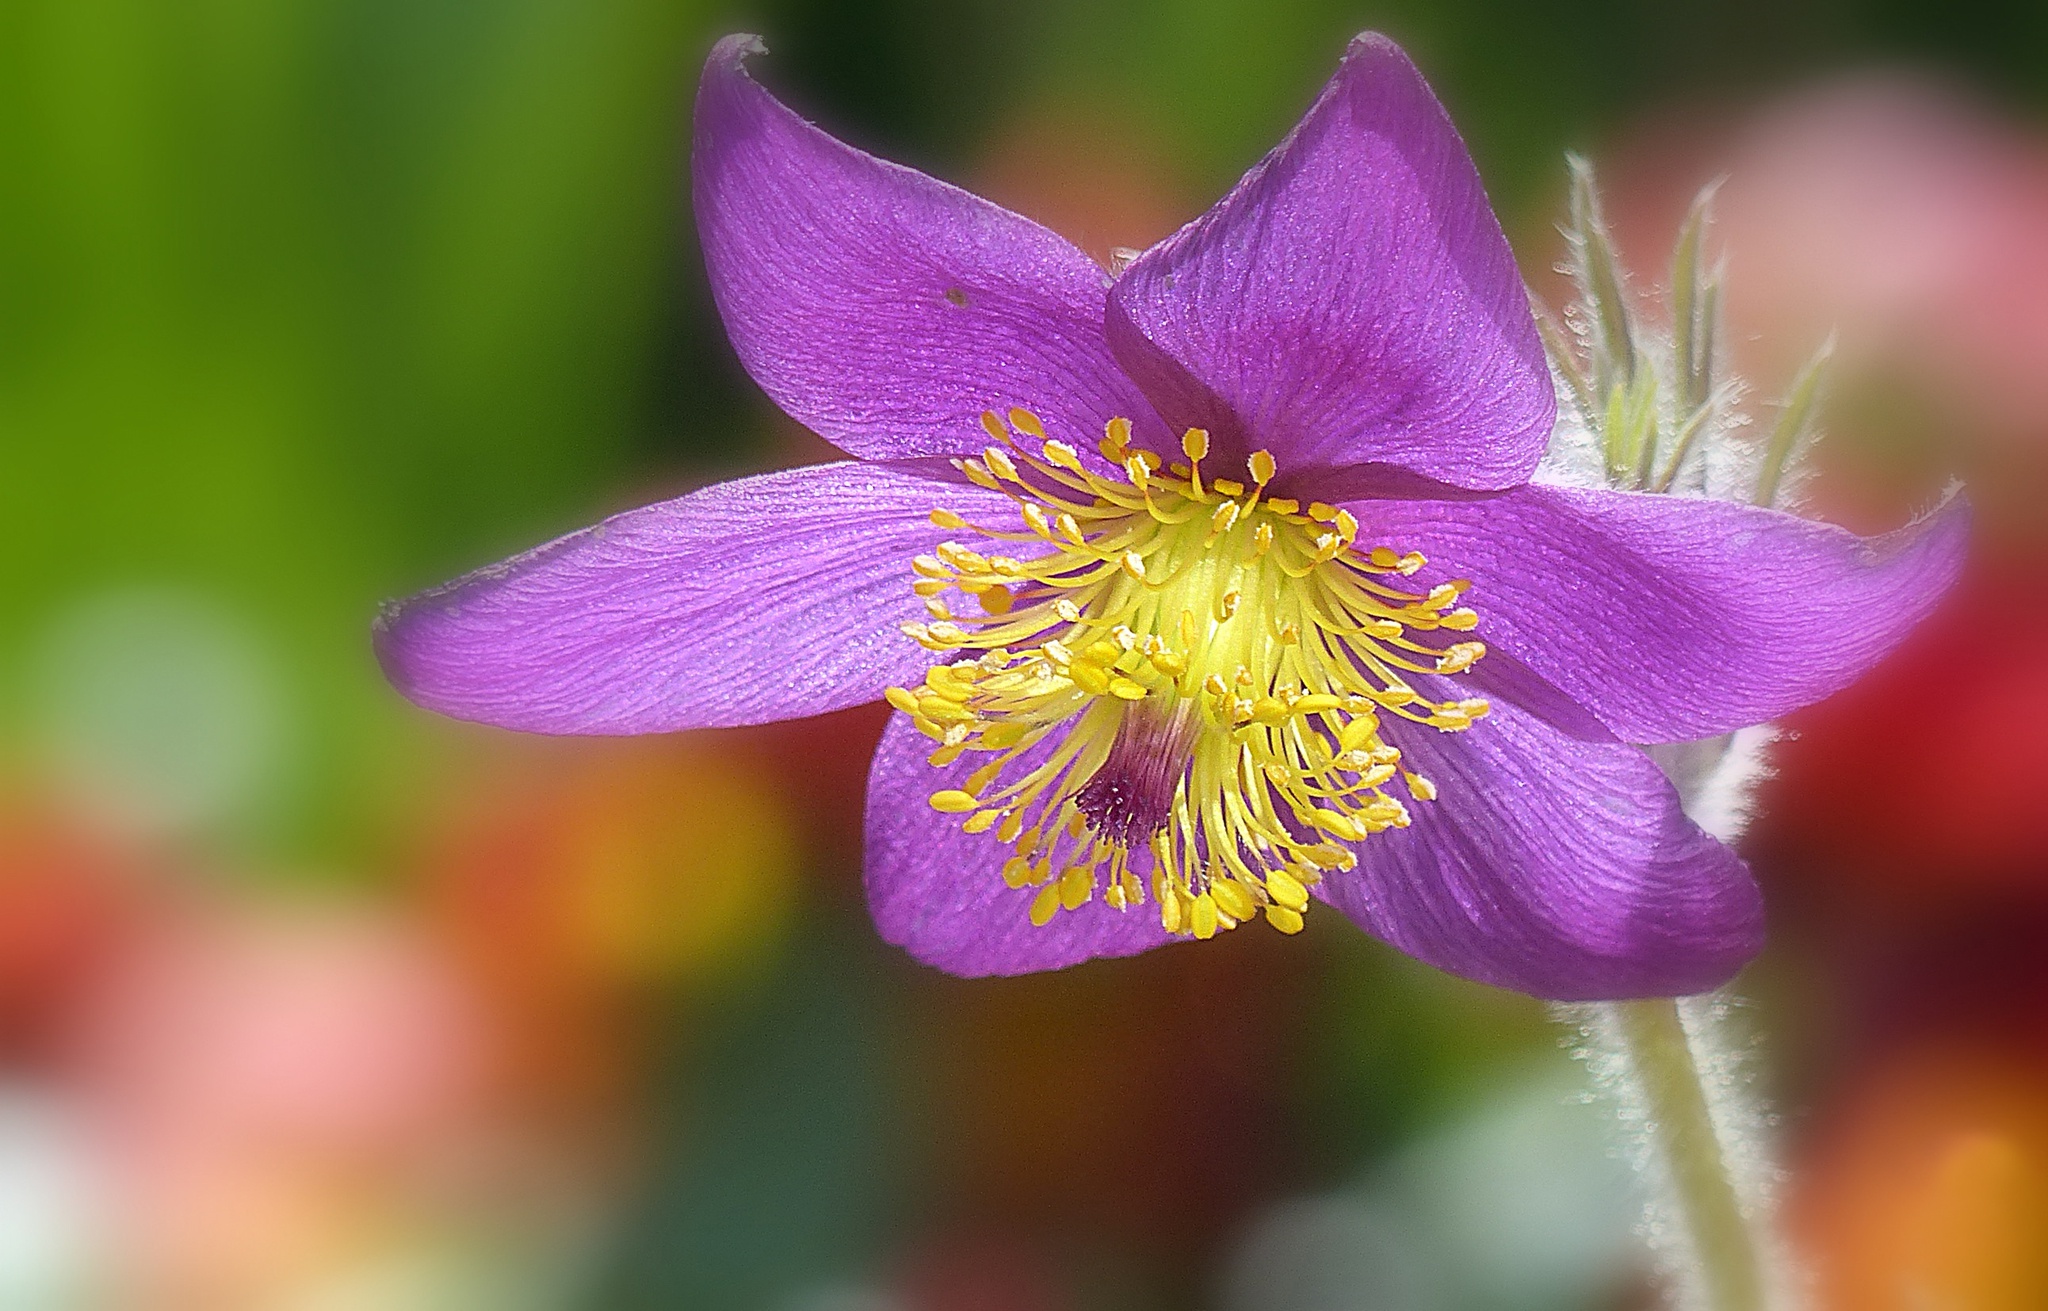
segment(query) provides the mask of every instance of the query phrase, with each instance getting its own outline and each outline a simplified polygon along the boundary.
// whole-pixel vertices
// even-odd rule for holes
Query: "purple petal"
[[[1009,851],[990,836],[962,833],[960,815],[940,815],[926,803],[931,792],[955,787],[988,756],[969,753],[950,767],[934,768],[925,762],[934,745],[899,714],[892,717],[878,747],[868,788],[866,883],[872,913],[881,935],[920,961],[960,976],[1013,975],[1059,968],[1094,958],[1132,955],[1174,940],[1162,927],[1156,906],[1148,905],[1118,912],[1097,898],[1075,910],[1058,912],[1044,927],[1030,924],[1029,909],[1038,888],[1011,889],[999,873]],[[1022,766],[1052,747],[1051,739],[1021,759]]]
[[[920,680],[930,657],[896,625],[924,614],[912,591],[911,559],[948,535],[927,520],[936,506],[1007,523],[1014,508],[1001,496],[897,467],[842,462],[744,478],[624,514],[406,601],[383,614],[375,634],[379,659],[393,685],[416,704],[454,717],[522,730],[561,734],[628,734],[756,723],[815,714],[875,699],[892,683]]]
[[[1579,742],[1508,702],[1496,701],[1493,712],[1464,733],[1446,734],[1402,723],[1389,729],[1389,742],[1405,751],[1404,766],[1432,780],[1440,790],[1436,801],[1411,803],[1412,827],[1375,834],[1358,844],[1359,868],[1328,876],[1318,892],[1369,932],[1430,964],[1468,978],[1556,1000],[1678,995],[1704,991],[1725,981],[1762,946],[1763,926],[1760,894],[1738,858],[1684,817],[1676,793],[1656,766],[1634,746]]]
[[[1156,442],[1159,419],[1113,360],[1102,330],[1107,274],[1076,248],[1035,223],[950,185],[853,149],[808,124],[765,92],[741,66],[758,41],[729,36],[713,50],[697,98],[693,170],[696,216],[712,287],[733,346],[752,377],[787,413],[854,455],[874,459],[978,453],[987,443],[978,415],[1021,406],[1039,415],[1050,433],[1090,454],[1112,417],[1127,417]]]
[[[1445,112],[1408,58],[1386,38],[1369,33],[1354,41],[1341,67],[1293,133],[1207,214],[1135,261],[1112,288],[1108,331],[1119,358],[1171,422],[1210,427],[1228,459],[1265,446],[1286,473],[1388,462],[1461,487],[1493,490],[1526,481],[1544,451],[1555,411],[1552,386],[1521,277],[1468,154]]]
[[[1775,510],[1692,498],[1531,485],[1501,495],[1462,501],[1353,502],[1364,540],[1423,553],[1431,562],[1418,581],[1470,578],[1469,604],[1481,617],[1474,637],[1519,661],[1630,742],[1700,739],[1773,719],[1839,690],[1880,659],[1933,610],[1960,571],[1968,530],[1967,509],[1959,500],[1916,527],[1872,540]]]

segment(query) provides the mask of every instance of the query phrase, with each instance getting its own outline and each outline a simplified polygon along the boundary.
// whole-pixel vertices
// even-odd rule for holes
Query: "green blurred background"
[[[1915,77],[1868,135],[1931,144],[1869,165],[1910,196],[1927,161],[1975,161],[1927,223],[2018,281],[2048,293],[2047,9],[1841,0],[1715,5],[1074,0],[723,5],[682,0],[0,0],[0,1178],[0,1305],[31,1307],[680,1307],[858,1311],[1624,1307],[1644,1303],[1625,1190],[1540,1007],[1405,963],[1328,916],[1299,942],[1230,941],[1028,981],[959,983],[916,969],[874,941],[858,899],[858,787],[876,715],[658,743],[539,743],[435,722],[385,689],[367,650],[374,606],[613,511],[735,472],[822,456],[739,372],[705,291],[686,203],[689,96],[710,41],[734,28],[767,35],[766,80],[838,134],[1039,215],[1095,252],[1153,241],[1202,209],[1290,125],[1361,28],[1403,41],[1448,105],[1540,290],[1569,148],[1602,159],[1625,242],[1653,282],[1671,217],[1696,185],[1799,137],[1803,99],[1873,67]],[[1933,644],[1913,667],[1966,706],[2020,706],[1979,737],[1900,745],[1895,695],[1812,722],[1756,849],[1781,931],[1753,979],[1810,1194],[1803,1233],[1836,1265],[1877,1268],[1896,1226],[1994,1235],[1926,1258],[1980,1291],[1954,1306],[2048,1306],[2021,1251],[2048,1235],[2038,1050],[2042,760],[2001,755],[2047,722],[2048,642],[2036,533],[2048,425],[2025,380],[2048,371],[2048,331],[2002,302],[1972,319],[1971,284],[1885,310],[1982,359],[1980,331],[2015,361],[1995,377],[1897,365],[1949,356],[1880,331],[1841,389],[1824,475],[1846,519],[1893,517],[1958,473],[1992,482],[1981,602],[2018,627],[1987,687],[1979,644]],[[1739,308],[1736,331],[1786,337],[1739,349],[1768,389],[1852,303]],[[1929,763],[1962,792],[2017,797],[2011,806],[1895,812]],[[1943,1154],[1955,1133],[1993,1142],[1991,1167]],[[1763,197],[1728,234],[1784,232]],[[1882,1271],[1839,1304],[1886,1306]],[[1911,262],[1878,241],[1879,273]],[[1976,1033],[1965,1053],[1921,1041]]]

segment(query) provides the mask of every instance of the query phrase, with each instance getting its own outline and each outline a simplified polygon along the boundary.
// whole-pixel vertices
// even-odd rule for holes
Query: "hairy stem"
[[[1589,1003],[1558,1008],[1559,1018],[1577,1027],[1583,1039],[1579,1052],[1620,1127],[1647,1202],[1643,1230],[1656,1256],[1671,1305],[1689,1311],[1782,1311],[1793,1304],[1793,1280],[1770,1224],[1771,1173],[1763,1141],[1765,1126],[1743,1079],[1737,1054],[1721,1033],[1728,1003],[1715,997]]]
[[[1645,1130],[1653,1139],[1652,1149],[1665,1159],[1673,1221],[1685,1228],[1698,1286],[1692,1299],[1714,1311],[1764,1311],[1765,1295],[1761,1264],[1751,1225],[1732,1180],[1729,1162],[1703,1085],[1701,1068],[1675,1000],[1654,999],[1613,1003],[1615,1026],[1648,1106]]]

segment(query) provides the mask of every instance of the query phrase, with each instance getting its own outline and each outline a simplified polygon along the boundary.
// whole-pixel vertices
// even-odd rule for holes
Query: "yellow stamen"
[[[1181,465],[1133,447],[1129,421],[1110,419],[1097,449],[1116,474],[1098,474],[1027,410],[981,416],[992,446],[956,467],[1014,501],[1029,535],[980,525],[944,506],[930,514],[936,528],[1031,545],[1042,553],[1027,561],[948,541],[912,561],[912,588],[930,614],[902,631],[939,656],[919,687],[888,689],[887,700],[938,746],[929,759],[942,769],[975,752],[982,760],[929,802],[1009,853],[999,865],[1006,885],[1034,889],[1027,912],[1036,925],[1100,899],[1120,914],[1151,905],[1167,932],[1206,938],[1261,916],[1279,932],[1296,933],[1323,872],[1355,867],[1352,845],[1412,822],[1407,803],[1432,803],[1438,794],[1381,735],[1390,718],[1405,721],[1402,732],[1467,731],[1490,710],[1484,699],[1430,700],[1407,679],[1456,677],[1486,655],[1483,642],[1450,638],[1477,626],[1464,580],[1409,586],[1426,559],[1387,543],[1361,545],[1357,512],[1267,493],[1281,473],[1270,451],[1254,451],[1245,463],[1252,484],[1203,476],[1211,434],[1191,428],[1180,436]]]

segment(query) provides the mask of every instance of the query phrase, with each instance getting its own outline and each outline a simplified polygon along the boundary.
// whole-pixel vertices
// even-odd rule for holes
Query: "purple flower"
[[[1292,134],[1212,210],[1111,277],[1058,236],[975,196],[836,142],[769,97],[741,67],[754,41],[730,37],[712,52],[697,100],[693,190],[711,284],[739,358],[781,408],[856,458],[734,481],[610,520],[391,608],[377,629],[386,674],[415,703],[461,718],[545,733],[630,734],[801,717],[886,696],[895,707],[869,781],[867,887],[880,931],[920,960],[959,974],[1013,974],[1135,952],[1262,918],[1291,933],[1316,897],[1407,953],[1464,976],[1559,999],[1685,993],[1721,983],[1758,949],[1759,893],[1736,855],[1695,828],[1640,743],[1696,739],[1768,720],[1847,684],[1927,613],[1955,575],[1965,526],[1960,510],[1873,542],[1766,508],[1530,483],[1555,418],[1553,391],[1520,276],[1461,140],[1411,62],[1386,38],[1364,35]]]

